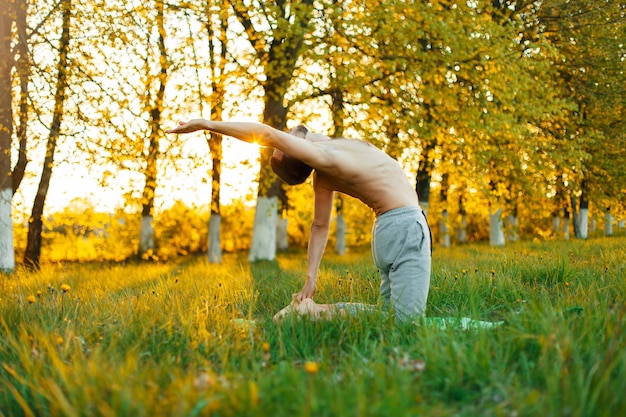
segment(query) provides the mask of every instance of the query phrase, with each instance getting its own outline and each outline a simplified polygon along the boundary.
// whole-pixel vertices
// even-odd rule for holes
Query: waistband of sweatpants
[[[421,207],[417,206],[409,206],[405,207],[402,207],[390,210],[376,217],[375,221],[381,221],[392,217],[410,214],[422,213],[425,216]]]

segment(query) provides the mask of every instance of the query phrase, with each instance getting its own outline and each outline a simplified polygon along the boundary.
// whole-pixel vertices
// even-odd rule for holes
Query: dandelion
[[[399,360],[399,365],[401,368],[416,372],[423,372],[426,366],[424,359],[411,359],[407,353]]]
[[[270,345],[268,342],[263,342],[262,345],[262,361],[261,363],[264,368],[268,366],[270,362],[271,358]]]
[[[37,298],[40,298],[42,295],[42,291],[38,290],[36,293]]]
[[[35,296],[31,295],[27,297],[27,301],[31,304],[36,302],[37,301]]]
[[[63,337],[62,336],[58,336],[57,339],[57,343],[58,345],[62,345],[64,341]]]
[[[318,373],[320,367],[319,363],[311,361],[307,361],[304,365],[304,370],[309,374],[313,375]]]
[[[71,289],[71,288],[68,284],[65,284],[61,285],[61,290],[65,293],[69,292]]]
[[[215,385],[216,381],[214,376],[210,374],[205,370],[202,370],[197,376],[194,380],[192,385],[198,390],[205,390]]]

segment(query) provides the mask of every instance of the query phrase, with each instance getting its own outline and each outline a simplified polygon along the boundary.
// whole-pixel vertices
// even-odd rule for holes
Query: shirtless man
[[[429,289],[431,266],[431,235],[425,216],[419,205],[418,196],[397,161],[368,142],[352,139],[331,139],[323,135],[310,132],[302,125],[288,133],[259,123],[211,121],[204,119],[195,119],[182,123],[165,133],[188,133],[203,129],[275,149],[271,162],[272,167],[278,176],[290,185],[304,182],[313,170],[314,208],[314,217],[308,245],[308,266],[305,284],[300,292],[293,295],[296,302],[313,297],[316,291],[318,269],[327,243],[334,192],[341,192],[359,199],[372,209],[376,217],[373,228],[372,249],[374,261],[381,274],[381,298],[384,304],[391,304],[397,318],[403,320],[424,314]]]

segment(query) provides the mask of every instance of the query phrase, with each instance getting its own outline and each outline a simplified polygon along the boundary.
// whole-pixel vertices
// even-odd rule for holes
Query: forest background
[[[588,237],[600,219],[608,236],[626,215],[625,60],[626,4],[609,0],[481,1],[275,1],[200,1],[1,0],[0,15],[0,270],[13,270],[17,262],[37,269],[42,261],[124,259],[132,256],[159,259],[205,250],[211,262],[220,262],[222,251],[249,250],[249,260],[272,259],[289,245],[304,246],[312,213],[310,186],[285,188],[270,171],[267,149],[237,143],[217,135],[165,136],[163,130],[188,117],[259,121],[284,130],[300,122],[328,135],[366,138],[398,160],[414,184],[441,246],[487,239],[493,245],[525,238]],[[337,196],[331,242],[341,254],[350,246],[368,243],[372,215],[360,202]],[[71,202],[63,199],[64,187],[73,196]]]

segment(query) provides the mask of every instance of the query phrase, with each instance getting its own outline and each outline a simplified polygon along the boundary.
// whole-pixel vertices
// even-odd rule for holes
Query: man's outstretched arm
[[[233,137],[246,142],[253,143],[257,143],[263,146],[273,146],[276,141],[274,137],[282,133],[278,130],[264,124],[248,122],[233,122],[213,121],[201,118],[197,118],[186,122],[179,122],[178,126],[172,129],[167,130],[166,133],[172,133],[177,134],[194,132],[200,130],[208,130],[217,133]]]
[[[297,159],[302,161],[315,168],[328,166],[328,153],[308,141],[264,124],[249,122],[232,122],[214,121],[200,118],[184,122],[180,122],[178,126],[172,129],[166,130],[166,133],[180,134],[194,132],[200,130],[208,130],[217,133],[233,137],[249,143],[256,143],[262,146],[271,147],[278,149]]]

